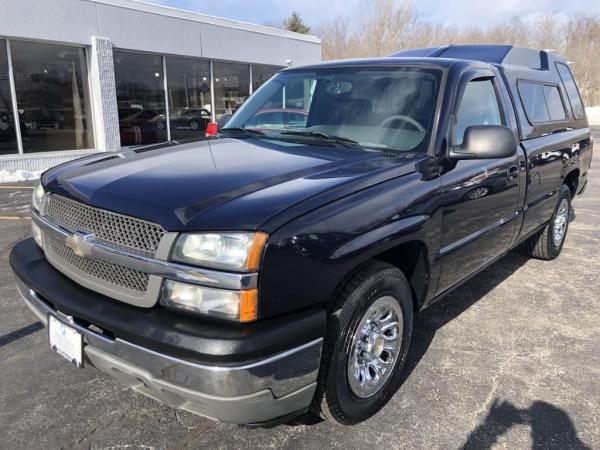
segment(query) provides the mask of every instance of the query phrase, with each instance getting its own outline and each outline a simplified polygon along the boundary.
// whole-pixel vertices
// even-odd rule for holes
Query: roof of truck
[[[287,71],[300,69],[327,68],[366,65],[391,65],[398,64],[400,57],[403,64],[430,65],[447,68],[460,61],[473,63],[478,61],[482,66],[492,64],[509,71],[550,71],[555,62],[567,63],[563,58],[555,54],[550,50],[542,50],[509,45],[448,45],[437,47],[419,48],[400,51],[386,57],[358,59],[335,60],[297,67],[291,67],[283,70]]]
[[[398,65],[399,61],[403,64],[421,66],[427,66],[447,68],[458,62],[464,62],[464,60],[453,58],[412,57],[380,57],[378,58],[365,58],[334,60],[330,60],[309,65],[295,66],[283,69],[283,72],[299,70],[307,70],[327,68],[347,67],[358,66],[373,66]],[[488,64],[481,63],[482,67]]]
[[[431,58],[458,59],[479,61],[492,64],[506,66],[516,66],[536,70],[548,70],[552,62],[565,62],[565,60],[548,49],[544,50],[522,47],[511,45],[449,45],[445,46],[412,49],[396,52],[390,57]]]

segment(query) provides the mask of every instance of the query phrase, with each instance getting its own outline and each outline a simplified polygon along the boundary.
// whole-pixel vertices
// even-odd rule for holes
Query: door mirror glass
[[[500,125],[474,125],[467,128],[464,133],[464,138],[461,144],[451,147],[449,154],[449,158],[458,160],[471,159],[496,159],[508,157],[515,155],[517,148],[517,142],[512,130],[507,127]]]

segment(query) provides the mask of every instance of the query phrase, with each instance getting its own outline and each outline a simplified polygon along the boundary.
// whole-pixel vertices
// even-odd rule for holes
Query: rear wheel
[[[569,189],[566,185],[562,185],[557,206],[550,221],[546,225],[543,229],[531,237],[526,242],[526,249],[528,254],[535,258],[545,260],[552,260],[559,256],[562,250],[568,229],[571,211],[571,193]]]
[[[373,260],[348,281],[336,299],[328,320],[328,331],[325,339],[317,391],[312,407],[312,411],[327,419],[349,425],[365,420],[384,406],[397,389],[401,381],[400,375],[408,350],[412,328],[413,307],[411,289],[402,272],[389,264]]]

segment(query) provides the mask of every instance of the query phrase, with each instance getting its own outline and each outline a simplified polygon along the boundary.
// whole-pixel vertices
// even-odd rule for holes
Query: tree
[[[356,7],[354,12],[319,24],[315,32],[322,40],[322,55],[324,60],[363,57],[385,56],[405,48],[430,47],[452,44],[510,44],[541,49],[553,49],[557,54],[566,58],[575,74],[584,102],[588,106],[600,105],[600,21],[600,17],[588,14],[578,15],[566,15],[552,12],[525,18],[513,17],[496,24],[488,26],[458,27],[427,22],[419,19],[413,6],[413,0],[354,0]],[[286,27],[290,23],[295,13],[286,22]]]
[[[290,31],[299,33],[306,34],[310,33],[310,26],[305,25],[299,14],[295,11],[293,11],[290,17],[283,22],[284,28]]]

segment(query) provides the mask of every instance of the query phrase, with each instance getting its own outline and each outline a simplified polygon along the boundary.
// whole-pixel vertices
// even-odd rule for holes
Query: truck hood
[[[414,171],[417,161],[406,156],[391,158],[378,152],[367,152],[357,148],[346,148],[300,144],[293,142],[262,139],[220,139],[186,144],[145,147],[92,156],[59,166],[45,173],[42,180],[46,190],[101,208],[159,223],[168,231],[258,229],[267,231],[294,214],[292,210],[309,201],[311,208],[376,183]]]

